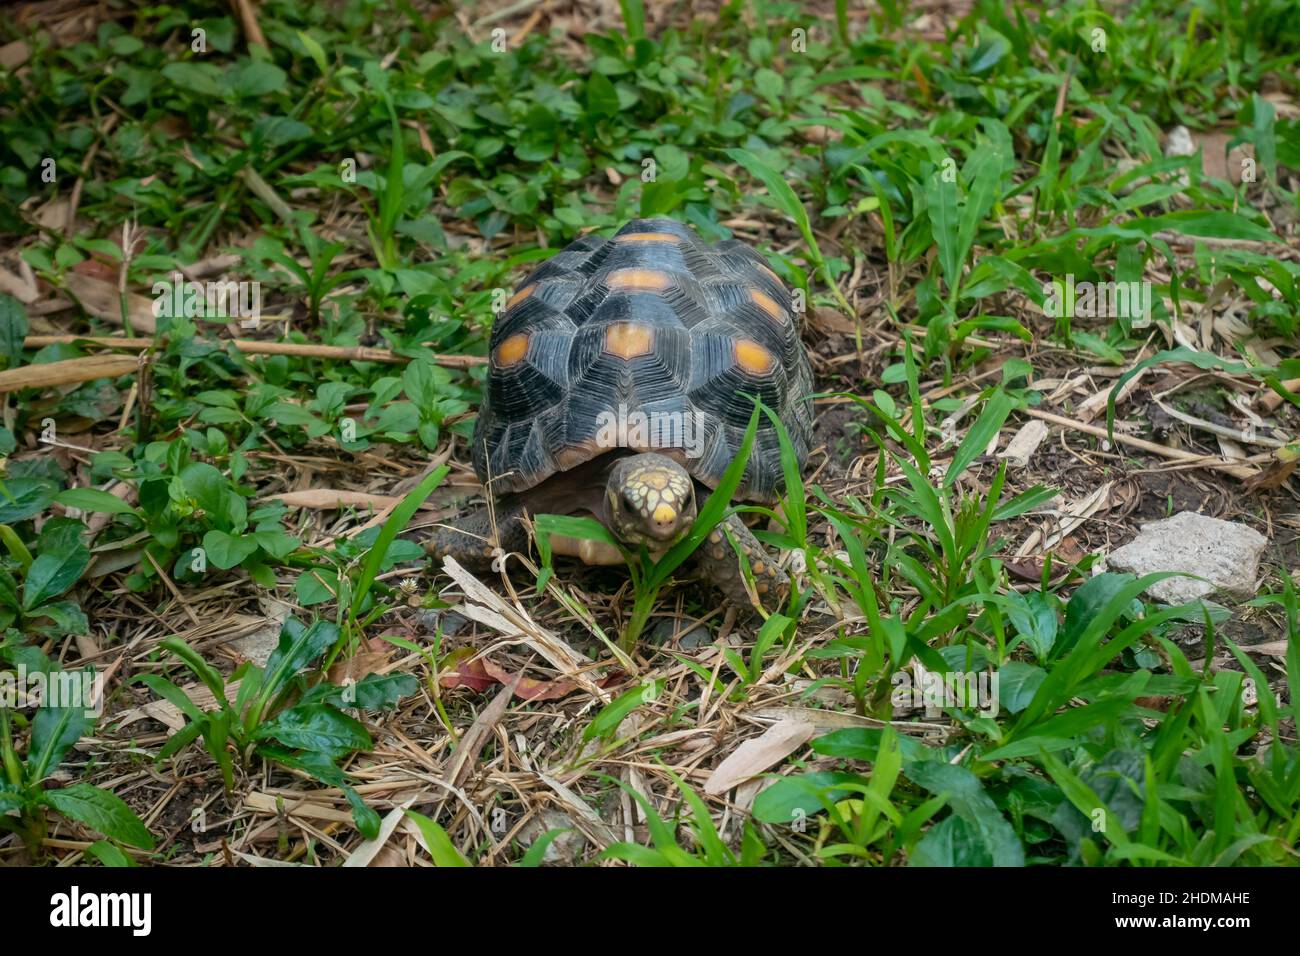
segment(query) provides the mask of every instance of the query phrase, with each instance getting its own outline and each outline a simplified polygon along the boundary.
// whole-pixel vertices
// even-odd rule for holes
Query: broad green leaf
[[[86,783],[78,783],[59,789],[47,790],[42,793],[42,801],[62,814],[122,843],[144,849],[152,849],[155,843],[154,837],[140,819],[123,800],[114,794]]]
[[[55,482],[46,478],[20,477],[5,480],[1,485],[7,494],[0,496],[0,524],[11,525],[31,517],[45,509],[53,500],[60,489]]]
[[[620,110],[619,98],[615,87],[607,77],[599,73],[591,73],[588,78],[586,86],[586,104],[588,112],[595,117],[605,117],[616,116]]]
[[[71,488],[56,494],[55,499],[58,503],[93,513],[120,514],[138,514],[137,509],[118,497],[105,491],[93,488]]]
[[[857,787],[862,787],[867,783],[866,779],[856,774],[834,771],[816,771],[781,777],[759,793],[753,804],[754,819],[764,823],[786,823],[803,820],[823,810],[825,803],[838,801],[852,795]]]
[[[1132,574],[1114,573],[1102,573],[1087,579],[1072,593],[1066,606],[1063,624],[1058,641],[1054,645],[1051,656],[1060,657],[1070,651],[1102,610],[1112,605],[1118,595],[1135,580]]]
[[[180,474],[181,482],[186,492],[211,519],[228,530],[230,522],[230,516],[227,497],[228,481],[217,468],[204,462],[187,464]]]
[[[308,568],[301,573],[295,582],[294,589],[300,603],[305,607],[311,606],[336,599],[339,594],[339,579],[336,571],[317,568]]]
[[[907,864],[912,867],[942,867],[946,868],[967,867],[990,867],[994,865],[992,854],[977,826],[961,816],[953,814],[931,827],[913,849]]]
[[[1039,660],[1044,659],[1050,652],[1055,642],[1058,631],[1058,618],[1056,610],[1046,595],[1036,591],[1022,593],[1010,588],[1006,595],[1006,614],[1010,622]]]
[[[203,547],[209,562],[212,566],[222,570],[228,570],[237,566],[243,561],[258,551],[258,541],[251,535],[237,535],[218,530],[210,530],[203,537]]]
[[[89,856],[99,860],[103,866],[113,868],[128,868],[137,866],[136,862],[127,854],[114,844],[104,840],[98,840],[87,847],[85,852]]]
[[[874,761],[880,749],[883,728],[855,728],[843,728],[815,738],[809,743],[814,752],[825,755],[870,762]],[[931,755],[924,744],[909,735],[900,735],[898,739],[900,752],[905,765],[916,760],[928,759]]]
[[[382,675],[372,673],[353,683],[340,686],[327,683],[318,684],[304,697],[303,702],[321,702],[340,708],[354,708],[362,710],[378,710],[394,707],[401,699],[418,691],[419,682],[414,675],[397,673]]]
[[[339,759],[357,750],[367,750],[373,745],[370,735],[360,722],[327,703],[297,704],[258,726],[254,734],[255,740],[274,739],[287,747],[315,752]]]
[[[42,553],[37,556],[28,571],[23,588],[23,609],[29,612],[43,603],[61,595],[75,585],[89,564],[91,556],[89,549],[77,541],[74,546],[66,548],[58,553]]]
[[[59,764],[70,747],[94,727],[94,719],[86,715],[86,709],[82,707],[43,707],[37,711],[33,720],[30,746],[26,760],[28,780],[33,784],[43,781]]]
[[[1024,851],[1016,832],[984,790],[978,777],[967,768],[942,761],[924,761],[909,765],[903,772],[914,782],[936,795],[946,795],[948,804],[956,815],[964,820],[976,830],[988,851],[994,866],[1025,866]]]
[[[25,308],[21,302],[6,293],[0,293],[0,358],[5,359],[5,368],[16,368],[21,364],[24,340],[28,332],[28,323]]]
[[[1026,709],[1047,673],[1040,667],[1021,661],[1011,661],[1002,665],[998,672],[998,692],[1001,706],[1014,715]]]
[[[263,685],[259,697],[260,702],[259,711],[265,711],[265,705],[273,701],[285,687],[290,679],[322,655],[338,640],[339,627],[328,620],[317,620],[307,627],[293,617],[287,617],[283,623],[278,645],[268,658],[264,671]]]

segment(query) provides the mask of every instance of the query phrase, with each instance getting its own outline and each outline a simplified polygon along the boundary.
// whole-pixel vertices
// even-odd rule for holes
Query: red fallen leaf
[[[1042,558],[1032,557],[1022,561],[1008,560],[1003,564],[1010,575],[1018,579],[1032,583],[1041,583],[1044,563]],[[1057,583],[1070,574],[1071,565],[1054,555],[1051,577],[1048,584]]]
[[[496,684],[509,685],[515,678],[515,674],[486,658],[473,659],[474,649],[466,647],[453,652],[445,659],[440,682],[441,686],[450,689],[466,687],[481,693]],[[547,681],[521,676],[515,690],[514,696],[522,700],[541,701],[560,699],[579,690],[579,685],[568,680]],[[613,673],[596,682],[598,686],[604,687],[623,680],[625,676],[620,673]]]
[[[483,692],[500,681],[490,675],[485,668],[482,660],[472,660],[474,649],[465,647],[452,652],[444,661],[444,669],[438,680],[441,686],[450,689],[466,687],[479,692]]]
[[[97,257],[93,257],[81,261],[74,265],[72,271],[86,276],[116,283],[118,279],[118,270],[117,266]]]
[[[1033,560],[1022,561],[1008,560],[1003,564],[1007,571],[1012,575],[1022,580],[1033,582],[1041,581],[1042,571],[1042,562]]]
[[[154,129],[168,139],[173,140],[185,140],[190,138],[193,134],[192,128],[187,119],[175,114],[170,114],[154,122]]]
[[[516,677],[511,672],[487,659],[463,659],[456,662],[453,670],[440,678],[442,686],[451,688],[465,686],[480,692],[495,684],[508,685]],[[567,681],[544,681],[521,676],[515,690],[515,696],[524,700],[537,701],[558,699],[578,690],[577,684]],[[471,648],[462,648],[452,656],[462,655],[467,658],[474,652]]]
[[[1069,565],[1076,565],[1086,557],[1088,553],[1072,535],[1061,541],[1054,550],[1055,562],[1059,563],[1063,562]]]
[[[1135,698],[1134,702],[1137,706],[1160,711],[1168,711],[1173,700],[1173,697],[1167,696],[1149,696]]]
[[[559,699],[578,690],[578,686],[571,681],[544,681],[521,676],[515,690],[515,696],[523,700],[540,701]],[[514,678],[514,674],[486,660],[485,665],[488,672],[498,679],[503,684],[509,684]]]
[[[1260,491],[1277,489],[1283,485],[1291,476],[1300,464],[1300,460],[1280,460],[1275,462],[1262,472],[1247,479],[1243,483],[1243,488],[1249,495]]]

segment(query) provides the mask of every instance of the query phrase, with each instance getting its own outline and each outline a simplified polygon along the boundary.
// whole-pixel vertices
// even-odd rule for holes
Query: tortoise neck
[[[557,473],[532,488],[509,496],[511,500],[526,502],[530,512],[537,513],[571,514],[587,510],[603,521],[605,492],[610,472],[618,460],[629,453],[622,449],[617,449],[568,470]]]

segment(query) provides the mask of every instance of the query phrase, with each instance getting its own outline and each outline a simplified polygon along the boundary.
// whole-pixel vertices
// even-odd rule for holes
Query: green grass
[[[346,789],[359,829],[372,834],[375,812],[360,802],[339,763],[373,740],[319,679],[334,658],[356,652],[406,605],[387,575],[425,569],[413,543],[396,537],[450,472],[435,469],[379,529],[307,547],[309,520],[266,494],[282,490],[286,459],[397,464],[407,473],[448,451],[466,461],[483,371],[439,365],[438,355],[484,356],[494,316],[510,287],[537,262],[592,229],[606,234],[633,216],[667,215],[691,224],[707,239],[761,235],[757,246],[810,312],[824,308],[849,315],[858,365],[835,365],[822,386],[848,403],[872,460],[853,488],[804,476],[785,441],[787,493],[762,539],[796,555],[802,569],[783,611],[744,631],[716,670],[639,641],[664,608],[674,575],[729,507],[741,460],[685,540],[658,563],[628,554],[632,591],[607,649],[631,685],[579,719],[582,752],[556,751],[588,786],[609,789],[600,761],[629,742],[618,736],[635,713],[651,725],[688,725],[699,703],[659,670],[682,663],[695,688],[736,706],[763,700],[766,670],[812,679],[801,704],[835,691],[856,716],[905,725],[861,726],[819,736],[721,833],[716,806],[665,764],[660,809],[630,789],[649,822],[646,844],[618,843],[602,855],[641,865],[1293,865],[1300,836],[1300,751],[1294,745],[1300,675],[1295,568],[1277,568],[1252,611],[1290,640],[1284,678],[1263,672],[1204,608],[1162,609],[1142,602],[1143,580],[1076,567],[1045,566],[1027,585],[1007,569],[1008,535],[1055,492],[1049,482],[1023,487],[982,456],[990,441],[1043,401],[1033,363],[1220,370],[1283,397],[1293,440],[1300,269],[1276,244],[1295,238],[1300,23],[1287,0],[1141,0],[1113,10],[1078,1],[1009,12],[1004,3],[978,2],[940,38],[915,33],[906,4],[827,5],[823,22],[784,2],[726,4],[714,18],[652,29],[639,2],[622,3],[623,29],[581,37],[582,55],[544,24],[500,53],[484,29],[409,17],[403,4],[353,0],[338,7],[271,0],[257,6],[269,48],[249,51],[228,6],[217,1],[140,8],[57,47],[39,27],[0,26],[0,44],[23,39],[31,57],[16,74],[0,76],[0,267],[68,289],[70,275],[106,283],[115,308],[55,315],[79,335],[118,334],[118,284],[143,295],[181,269],[230,251],[230,276],[262,283],[263,318],[249,336],[306,345],[387,347],[400,363],[243,354],[200,317],[160,317],[144,375],[4,393],[0,425],[0,659],[11,670],[39,647],[58,658],[89,632],[100,578],[87,578],[92,555],[113,562],[113,586],[152,607],[182,593],[227,584],[254,599],[290,595],[306,618],[280,650],[311,644],[271,683],[249,677],[237,703],[200,713],[173,680],[180,662],[223,700],[225,675],[174,638],[145,682],[187,713],[189,724],[160,755],[166,760],[202,736],[214,774],[226,792],[264,761]],[[130,862],[118,845],[147,846],[127,806],[51,806],[32,755],[42,749],[44,713],[0,715],[1,805],[39,854],[48,808],[109,837],[91,852],[106,865]],[[1043,312],[1045,281],[1153,282],[1152,323],[1196,327],[1203,309],[1228,301],[1253,340],[1192,352],[1128,318],[1050,317]],[[941,741],[907,731],[912,718],[895,713],[896,688],[919,667],[1001,678],[996,715],[947,704],[930,718],[948,727]],[[51,319],[0,292],[0,369],[79,359],[97,351],[85,342],[24,347],[24,337]],[[1195,157],[1165,157],[1161,137],[1174,125],[1217,132],[1253,151],[1253,182],[1204,174]],[[476,862],[483,849],[448,823],[413,814],[438,865]],[[457,658],[386,633],[418,653],[440,720],[453,736],[462,732],[437,678]],[[1194,668],[1175,639],[1179,629],[1199,626],[1241,669]],[[538,588],[602,638],[613,622],[556,586],[544,559]],[[38,223],[36,208],[70,197],[79,182],[76,229]],[[991,358],[1001,373],[928,401],[922,384],[960,385]],[[539,518],[543,559],[546,533],[602,535],[576,519]],[[554,833],[501,859],[536,865]],[[87,451],[57,457],[36,442],[45,435]],[[1215,411],[1233,417],[1226,388],[1210,389]],[[949,437],[940,423],[974,397]],[[1269,464],[1295,463],[1294,441]]]

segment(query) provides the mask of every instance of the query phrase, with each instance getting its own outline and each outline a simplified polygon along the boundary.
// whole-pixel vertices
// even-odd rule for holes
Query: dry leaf
[[[309,489],[270,495],[265,500],[277,500],[289,507],[312,509],[331,510],[342,508],[369,508],[377,511],[395,507],[401,500],[400,498],[363,492],[327,489]]]
[[[1047,424],[1037,419],[1031,419],[1020,428],[1006,448],[999,456],[1008,460],[1009,466],[1015,468],[1026,467],[1035,452],[1049,431]]]
[[[415,802],[416,797],[412,796],[398,806],[389,811],[382,820],[379,832],[373,840],[365,840],[355,848],[341,865],[346,868],[355,868],[368,866],[373,860],[405,818],[405,810]]]
[[[71,271],[65,274],[63,279],[65,287],[89,314],[120,327],[123,323],[118,289],[116,283]],[[128,314],[131,325],[137,331],[152,335],[156,330],[156,322],[153,310],[153,300],[135,293],[127,293]]]
[[[25,41],[19,40],[0,46],[0,68],[11,71],[15,70],[27,62],[30,56],[30,48]]]
[[[810,722],[786,719],[776,724],[759,737],[747,740],[721,762],[704,785],[705,794],[717,796],[766,771],[803,746],[816,732],[816,727]]]

